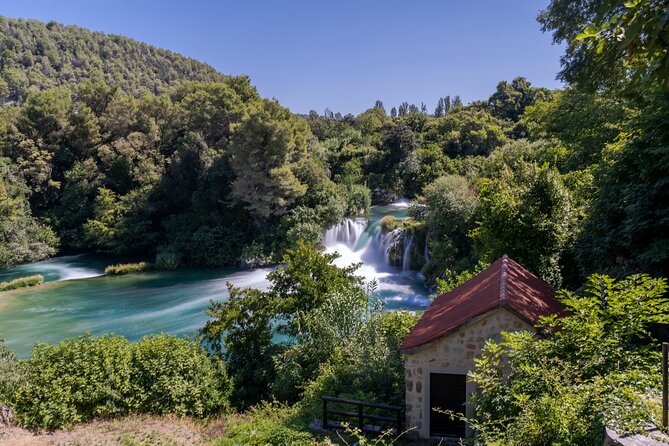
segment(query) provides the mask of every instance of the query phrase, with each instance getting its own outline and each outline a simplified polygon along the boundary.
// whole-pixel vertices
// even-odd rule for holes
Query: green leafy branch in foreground
[[[471,398],[477,409],[474,418],[468,420],[470,426],[478,432],[473,444],[527,446],[547,444],[577,445],[601,443],[605,425],[623,434],[640,432],[649,423],[659,424],[660,356],[649,330],[653,324],[666,324],[669,320],[669,303],[666,279],[655,279],[645,275],[637,275],[618,281],[606,276],[592,275],[582,293],[564,292],[559,296],[571,315],[561,318],[554,316],[544,318],[539,325],[540,335],[527,332],[505,333],[501,342],[488,341],[480,358],[476,360],[476,370],[468,377],[479,389]]]

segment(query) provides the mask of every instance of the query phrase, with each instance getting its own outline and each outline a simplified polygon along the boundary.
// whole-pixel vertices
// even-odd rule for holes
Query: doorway
[[[432,409],[436,408],[461,414],[465,414],[466,392],[466,375],[449,374],[441,373],[430,373],[430,393],[429,398],[430,406],[430,423],[429,425],[431,437],[455,437],[464,438],[466,431],[466,423],[464,419],[458,418],[454,420],[447,414],[437,412]]]

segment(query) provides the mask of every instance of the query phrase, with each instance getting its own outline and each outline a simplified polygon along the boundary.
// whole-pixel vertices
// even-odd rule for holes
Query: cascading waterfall
[[[406,271],[410,269],[410,254],[413,243],[413,234],[407,237],[404,237],[403,242],[404,247],[402,259],[402,271]]]
[[[367,220],[359,218],[360,219],[345,219],[340,223],[327,230],[324,235],[323,241],[326,247],[334,246],[335,244],[342,243],[351,248],[355,248],[357,243],[368,224]]]
[[[344,265],[361,262],[376,272],[386,270],[388,266],[399,267],[404,271],[410,270],[410,252],[413,246],[413,235],[406,235],[399,228],[387,233],[382,233],[378,220],[372,222],[363,218],[346,219],[326,231],[323,238],[324,245],[329,252],[338,252],[341,257],[337,263]]]

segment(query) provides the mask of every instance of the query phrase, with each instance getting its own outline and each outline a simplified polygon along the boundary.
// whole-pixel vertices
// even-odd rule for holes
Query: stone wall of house
[[[414,434],[422,438],[429,438],[429,379],[430,373],[466,374],[475,367],[474,358],[480,355],[481,350],[487,339],[501,340],[501,332],[507,332],[523,330],[533,330],[532,326],[514,314],[503,308],[499,308],[470,321],[454,332],[406,354],[405,359],[406,394],[406,428],[415,427]],[[474,385],[467,382],[467,395],[474,391]],[[466,412],[467,417],[473,415],[473,408],[467,405]]]

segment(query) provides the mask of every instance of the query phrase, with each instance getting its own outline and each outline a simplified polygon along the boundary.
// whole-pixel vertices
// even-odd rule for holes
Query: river
[[[227,296],[226,282],[230,282],[239,287],[267,288],[266,275],[272,268],[246,269],[225,268],[217,269],[187,268],[166,272],[150,272],[120,276],[106,276],[103,272],[105,266],[118,260],[102,256],[90,255],[58,257],[44,261],[0,270],[0,281],[33,274],[42,274],[48,283],[38,287],[0,293],[0,335],[11,349],[22,357],[28,357],[36,341],[52,343],[88,332],[95,334],[114,333],[136,340],[147,334],[165,332],[181,335],[192,335],[203,325],[207,318],[204,312],[210,300],[224,300]],[[388,238],[380,233],[379,220],[386,215],[394,215],[397,219],[405,218],[407,203],[402,201],[391,205],[372,207],[368,218],[345,221],[325,233],[324,243],[328,252],[339,252],[341,257],[335,261],[340,266],[363,262],[359,272],[368,281],[376,279],[378,293],[387,303],[387,308],[417,310],[425,308],[429,303],[428,292],[419,273],[388,265],[386,257]]]

